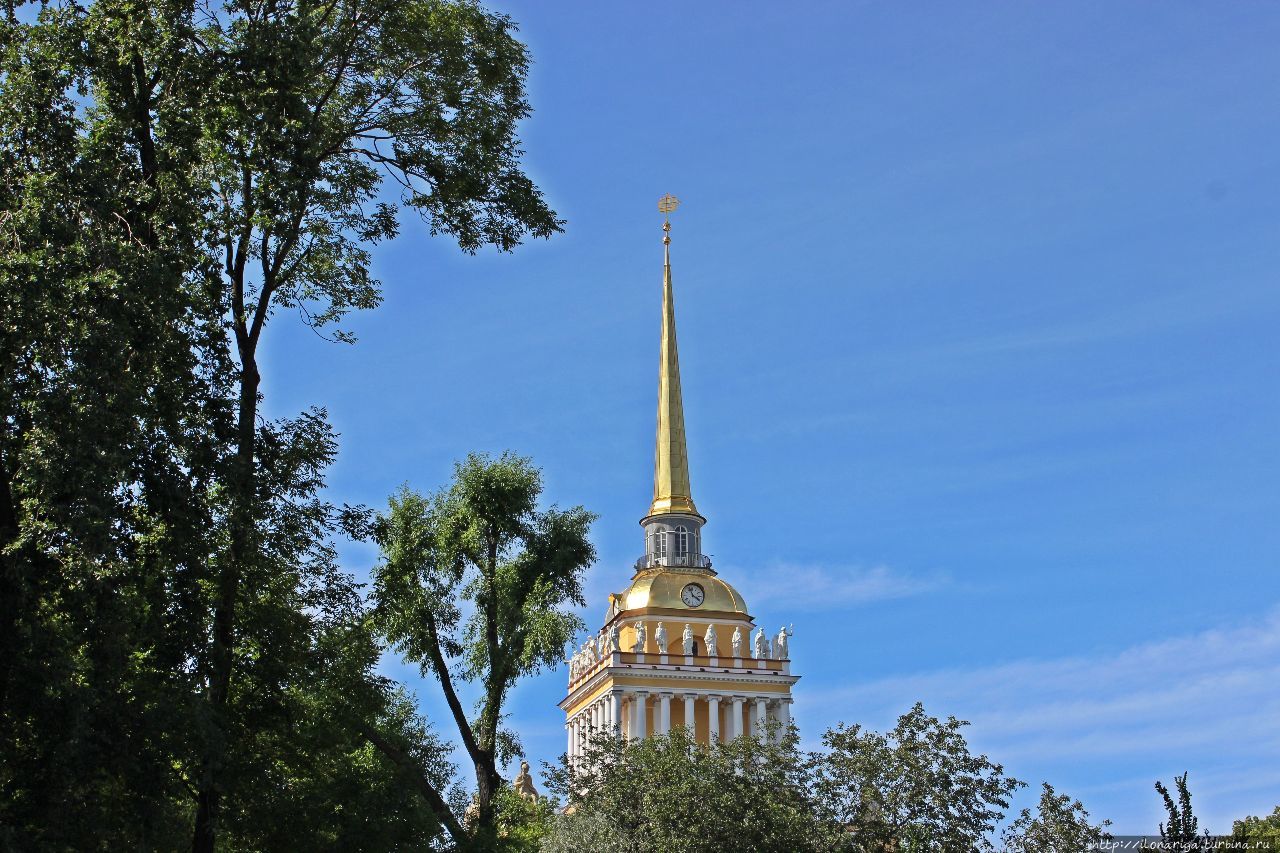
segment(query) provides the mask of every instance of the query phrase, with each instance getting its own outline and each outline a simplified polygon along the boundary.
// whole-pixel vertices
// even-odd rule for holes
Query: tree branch
[[[362,736],[396,765],[407,773],[413,781],[416,788],[455,841],[463,845],[471,838],[462,825],[453,814],[447,803],[423,773],[421,768],[406,751],[386,739],[378,731],[356,716],[353,721]]]
[[[484,758],[484,754],[479,745],[455,690],[447,665],[439,645],[437,626],[433,614],[428,613],[426,617],[428,638],[427,650],[434,669],[441,684],[465,747],[473,763],[480,764]]]
[[[496,533],[490,531],[485,565],[483,569],[486,586],[484,606],[485,612],[485,636],[490,666],[489,682],[486,686],[486,703],[483,713],[482,736],[486,738],[490,751],[497,745],[498,709],[501,703],[505,667],[499,643],[496,583],[496,567],[498,552],[498,538]]]

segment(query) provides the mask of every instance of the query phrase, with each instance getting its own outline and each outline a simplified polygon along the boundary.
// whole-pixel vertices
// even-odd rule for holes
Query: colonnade
[[[566,722],[569,758],[576,763],[583,753],[586,740],[593,732],[606,731],[623,734],[632,740],[648,736],[650,709],[653,717],[653,735],[669,734],[672,727],[672,702],[682,703],[684,725],[689,726],[697,717],[697,702],[705,702],[708,733],[711,741],[730,740],[749,733],[754,736],[763,735],[768,720],[779,722],[775,737],[781,737],[790,723],[790,697],[780,697],[775,694],[764,695],[687,692],[652,689],[617,688],[602,694]]]

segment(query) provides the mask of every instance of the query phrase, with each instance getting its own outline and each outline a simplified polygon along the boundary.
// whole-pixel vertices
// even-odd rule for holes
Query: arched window
[[[688,556],[689,552],[689,533],[686,527],[682,526],[678,526],[675,531],[675,556],[681,558]]]
[[[667,555],[667,544],[665,531],[659,530],[652,535],[653,541],[653,545],[652,552],[655,557],[664,559]]]

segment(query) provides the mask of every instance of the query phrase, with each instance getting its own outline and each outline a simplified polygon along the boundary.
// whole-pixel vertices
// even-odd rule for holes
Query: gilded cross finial
[[[659,200],[658,205],[658,209],[664,216],[664,223],[663,227],[664,235],[663,241],[665,245],[670,243],[670,232],[671,228],[669,218],[669,214],[677,209],[680,203],[678,198],[668,193],[663,195]]]

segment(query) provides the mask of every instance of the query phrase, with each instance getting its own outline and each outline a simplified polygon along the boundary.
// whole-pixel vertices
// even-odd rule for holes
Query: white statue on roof
[[[775,640],[774,647],[774,655],[777,660],[785,660],[789,659],[789,637],[794,634],[794,628],[789,629],[784,625],[780,630]]]

